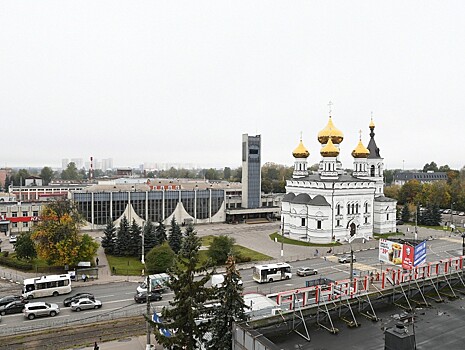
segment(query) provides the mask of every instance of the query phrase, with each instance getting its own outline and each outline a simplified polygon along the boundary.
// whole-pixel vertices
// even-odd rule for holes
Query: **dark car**
[[[143,293],[137,293],[134,295],[134,299],[136,303],[142,303],[146,302],[147,296],[145,292],[141,292]],[[158,301],[162,299],[162,294],[157,291],[153,291],[149,296],[149,300],[152,301]]]
[[[72,304],[70,303],[76,302],[82,298],[87,298],[92,300],[93,302],[95,299],[95,298],[93,294],[85,292],[81,293],[78,293],[72,296],[65,299],[64,299],[63,303],[65,307],[68,307]]]
[[[26,300],[20,300],[18,301],[13,301],[6,305],[0,306],[0,315],[19,313],[21,313],[23,310],[25,306],[28,301]]]
[[[24,299],[20,296],[13,295],[9,295],[0,298],[0,306],[3,306],[8,304],[14,301],[21,301]]]

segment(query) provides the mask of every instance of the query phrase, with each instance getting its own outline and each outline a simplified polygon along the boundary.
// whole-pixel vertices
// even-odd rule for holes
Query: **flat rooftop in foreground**
[[[357,350],[361,349],[372,350],[384,349],[384,329],[394,327],[398,321],[398,316],[405,312],[402,308],[392,305],[375,306],[376,315],[381,319],[376,323],[357,313],[355,317],[361,325],[357,328],[350,328],[337,317],[332,317],[335,327],[340,330],[335,336],[325,329],[317,326],[315,315],[306,321],[312,341],[307,341],[291,330],[293,320],[259,330],[280,349],[284,350],[307,349],[332,349]],[[414,326],[409,327],[409,332],[415,331],[415,337],[418,350],[443,349],[456,350],[465,348],[465,302],[463,296],[456,292],[460,298],[455,300],[445,299],[441,304],[429,299],[430,308],[416,308]],[[303,332],[303,327],[298,327],[299,332]],[[346,313],[345,318],[351,318]]]

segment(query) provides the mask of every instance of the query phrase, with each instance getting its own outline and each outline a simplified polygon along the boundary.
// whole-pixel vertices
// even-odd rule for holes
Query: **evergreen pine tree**
[[[442,216],[439,210],[439,206],[436,204],[435,204],[432,209],[432,215],[433,219],[432,226],[440,226],[442,220]]]
[[[234,321],[238,322],[247,320],[244,311],[246,307],[242,293],[243,285],[239,285],[240,275],[236,267],[234,256],[229,255],[227,261],[225,277],[222,287],[214,288],[215,292],[215,298],[220,304],[215,308],[213,318],[210,324],[211,340],[207,343],[208,349],[232,349],[232,343],[233,331],[232,327]]]
[[[173,300],[169,302],[170,307],[162,309],[162,316],[165,322],[164,324],[152,324],[156,327],[160,327],[171,330],[174,329],[178,331],[170,337],[163,336],[157,328],[154,333],[157,341],[166,348],[171,349],[182,349],[193,350],[198,348],[197,340],[202,339],[208,327],[207,323],[201,323],[197,324],[196,321],[200,318],[203,306],[207,301],[211,300],[211,288],[205,287],[206,282],[211,279],[211,273],[207,273],[207,266],[205,263],[201,264],[199,253],[201,242],[192,226],[186,230],[187,236],[183,239],[181,249],[177,255],[173,266],[168,272],[170,278],[166,285],[175,292]],[[202,278],[198,278],[195,276],[202,273],[204,274]]]
[[[133,218],[133,220],[129,233],[130,233],[130,236],[129,255],[132,256],[136,257],[141,255],[142,245],[142,233],[141,228]]]
[[[166,241],[167,241],[167,237],[165,225],[164,226],[163,222],[159,221],[159,222],[155,229],[156,245],[159,245]]]
[[[151,221],[147,221],[143,229],[144,233],[144,245],[145,253],[147,254],[153,247],[157,245],[155,231],[155,227]]]
[[[181,248],[182,242],[182,232],[174,216],[173,217],[171,221],[171,226],[169,231],[169,235],[168,242],[172,250],[177,254],[178,254]]]
[[[110,255],[114,254],[115,248],[116,232],[116,228],[114,225],[112,220],[110,219],[107,224],[105,229],[104,230],[104,236],[101,244],[104,249],[105,253]]]
[[[130,229],[129,224],[125,216],[124,215],[120,222],[117,232],[117,237],[116,241],[114,254],[118,256],[126,256],[130,255],[129,251],[130,241],[130,232],[129,234]]]
[[[406,223],[409,222],[410,222],[410,211],[407,203],[404,205],[402,209],[401,216],[401,220]]]

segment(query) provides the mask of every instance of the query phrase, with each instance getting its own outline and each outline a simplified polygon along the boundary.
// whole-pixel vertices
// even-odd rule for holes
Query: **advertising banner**
[[[424,241],[415,246],[414,261],[414,267],[418,266],[426,262],[426,241]]]
[[[407,244],[403,244],[403,251],[402,256],[403,254],[402,263],[402,267],[405,269],[411,269],[414,265],[414,248],[411,246]]]
[[[384,239],[379,239],[379,260],[388,263],[396,265],[401,265],[403,261],[403,245],[396,242],[394,242]]]

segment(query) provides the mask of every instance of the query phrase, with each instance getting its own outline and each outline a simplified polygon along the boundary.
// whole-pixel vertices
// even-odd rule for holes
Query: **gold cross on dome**
[[[329,107],[329,116],[331,116],[332,112],[332,105],[333,105],[332,101],[329,101],[328,105]]]

